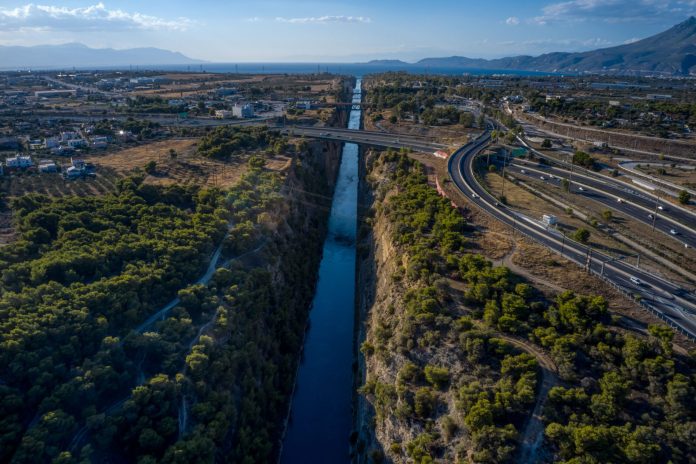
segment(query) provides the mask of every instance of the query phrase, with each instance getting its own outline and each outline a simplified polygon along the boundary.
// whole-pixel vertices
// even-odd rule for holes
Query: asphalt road
[[[124,121],[129,118],[142,119],[146,119],[164,126],[199,127],[212,127],[234,125],[254,125],[267,124],[269,120],[276,118],[276,114],[269,114],[263,113],[252,119],[217,119],[209,117],[202,118],[198,117],[185,118],[181,118],[176,115],[164,114],[110,114],[106,115],[98,114],[58,113],[43,114],[35,112],[18,116],[4,114],[0,112],[0,119],[7,119],[14,120],[19,119],[26,120],[49,121],[59,121],[63,120],[79,123],[95,123],[104,119],[109,120]]]
[[[420,137],[360,130],[360,131],[344,129],[293,126],[291,127],[281,128],[281,132],[290,135],[310,137],[341,142],[350,142],[398,149],[403,148],[409,148],[419,152],[431,153],[435,151],[445,149],[445,145],[433,142],[427,139]]]
[[[652,214],[657,218],[655,225],[656,229],[668,234],[673,239],[692,247],[696,244],[696,214],[686,209],[662,200],[658,195],[649,193],[620,180],[598,174],[580,167],[574,166],[572,177],[574,186],[573,191],[582,193],[581,188],[602,192],[605,197],[613,199],[612,207],[625,214],[631,215],[640,220],[648,220],[652,227],[652,219],[648,216]],[[537,156],[546,160],[550,166],[535,165],[538,168],[547,169],[549,173],[561,177],[570,178],[569,168],[570,164],[547,156],[531,147],[522,139],[518,137],[520,142]],[[517,165],[525,161],[517,160]],[[618,201],[619,197],[623,200],[623,204]],[[670,234],[673,229],[677,235]]]
[[[692,248],[696,247],[696,218],[680,209],[671,207],[669,203],[656,201],[637,191],[618,185],[573,172],[570,192],[599,203],[606,207],[651,227],[654,221],[655,230],[663,233],[670,239],[682,244],[686,244]],[[562,189],[562,179],[570,179],[569,171],[559,168],[522,160],[514,160],[509,165],[506,172],[513,177],[534,179]],[[659,210],[658,205],[664,209]]]
[[[628,295],[639,295],[642,305],[660,317],[669,325],[696,339],[696,296],[685,289],[649,272],[590,249],[586,246],[572,241],[553,229],[548,229],[538,222],[500,205],[478,182],[474,174],[473,165],[475,158],[490,142],[490,132],[486,131],[483,135],[458,150],[449,157],[448,168],[452,182],[465,195],[471,197],[476,194],[475,201],[482,209],[497,219],[513,228],[516,233],[522,233],[581,266],[585,266],[589,260],[589,270]],[[421,138],[363,131],[353,131],[331,128],[307,128],[294,127],[281,129],[287,133],[322,139],[396,148],[410,148],[427,153],[440,149],[442,145],[427,141]]]
[[[497,200],[480,185],[474,173],[474,162],[477,155],[487,146],[491,134],[487,132],[478,139],[458,150],[450,157],[448,167],[451,179],[457,188],[465,195],[471,198],[486,212],[498,220],[513,228],[513,233],[521,233],[582,266],[589,262],[591,272],[601,277],[622,291],[630,295],[639,295],[643,305],[650,309],[670,325],[696,339],[696,296],[682,288],[648,272],[621,261],[613,261],[611,257],[589,249],[587,246],[569,240],[553,229],[546,229],[543,225],[508,208],[497,204]],[[637,284],[632,279],[639,279]]]

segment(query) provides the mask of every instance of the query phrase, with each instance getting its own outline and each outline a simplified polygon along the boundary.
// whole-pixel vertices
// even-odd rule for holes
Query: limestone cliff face
[[[361,291],[358,302],[360,355],[356,366],[360,394],[356,403],[354,459],[358,464],[388,462],[400,463],[511,462],[517,450],[517,437],[533,405],[537,371],[536,360],[510,342],[510,338],[483,319],[483,305],[492,313],[498,310],[497,294],[504,295],[506,309],[511,301],[525,302],[515,291],[525,294],[528,286],[518,285],[508,269],[493,267],[481,257],[469,252],[462,232],[466,226],[460,213],[428,183],[423,167],[403,154],[366,154],[363,169],[364,179],[361,203],[369,206],[362,218],[360,232],[358,281]]]

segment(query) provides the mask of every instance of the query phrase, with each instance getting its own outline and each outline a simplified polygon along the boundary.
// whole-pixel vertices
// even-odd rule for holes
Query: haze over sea
[[[141,70],[149,69],[167,71],[189,71],[196,72],[203,71],[217,73],[232,73],[255,74],[261,73],[282,74],[303,74],[321,72],[326,72],[345,75],[361,76],[369,74],[393,71],[404,71],[414,74],[459,75],[467,74],[484,75],[548,76],[553,74],[546,72],[523,71],[515,70],[500,70],[452,67],[434,67],[414,65],[375,64],[363,63],[243,63],[236,64],[231,63],[210,63],[198,65],[161,65],[150,68],[146,67],[137,67]]]

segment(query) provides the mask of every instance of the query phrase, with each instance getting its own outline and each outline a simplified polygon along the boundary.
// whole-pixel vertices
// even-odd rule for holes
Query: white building
[[[83,169],[79,169],[73,166],[70,166],[65,172],[65,176],[69,178],[74,178],[79,177],[83,175],[84,171]]]
[[[672,99],[672,95],[666,94],[648,94],[646,97],[647,100],[660,101],[666,101]]]
[[[65,142],[79,138],[77,132],[71,131],[67,131],[65,132],[61,132],[61,134],[60,141]]]
[[[234,116],[240,118],[254,118],[254,107],[250,104],[235,104],[232,111]]]
[[[69,147],[74,148],[78,148],[87,146],[87,141],[83,139],[72,139],[74,140],[69,140],[67,143]]]
[[[35,91],[34,94],[36,98],[54,98],[73,97],[77,96],[77,90],[47,90],[43,91]]]
[[[43,159],[39,161],[39,171],[43,173],[54,173],[58,171],[57,166],[53,160]]]
[[[215,113],[215,117],[218,119],[228,119],[232,118],[235,114],[231,111],[227,110],[216,110]]]
[[[24,156],[17,154],[16,156],[11,158],[7,158],[5,163],[8,168],[24,168],[31,167],[33,164],[32,160],[30,156]]]
[[[553,215],[544,214],[542,218],[542,221],[545,225],[550,226],[557,225],[558,221],[557,217]]]
[[[60,142],[57,137],[52,137],[48,138],[44,138],[44,147],[48,149],[51,149],[56,148],[59,146]]]

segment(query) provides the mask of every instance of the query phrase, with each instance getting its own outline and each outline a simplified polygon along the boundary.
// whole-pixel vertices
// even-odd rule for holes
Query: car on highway
[[[546,180],[544,176],[540,176],[540,178],[543,182],[544,181]]]
[[[620,198],[617,198],[617,202],[620,203],[624,203],[624,200]]]
[[[666,209],[664,207],[660,205],[661,206],[656,207],[660,210],[663,211]]]
[[[674,236],[678,235],[679,233],[678,231],[674,229],[670,229],[669,233]]]
[[[476,199],[480,198],[478,194],[474,193],[472,194],[472,198]]]
[[[652,220],[653,218],[654,220],[654,218],[653,214],[649,214],[648,217],[648,218]]]
[[[579,191],[584,191],[584,189],[581,185],[579,188],[578,186]]]
[[[522,169],[521,168],[521,173],[524,174],[526,174],[526,170]]]
[[[640,279],[634,276],[630,276],[630,281],[636,285],[642,285],[643,283]]]

